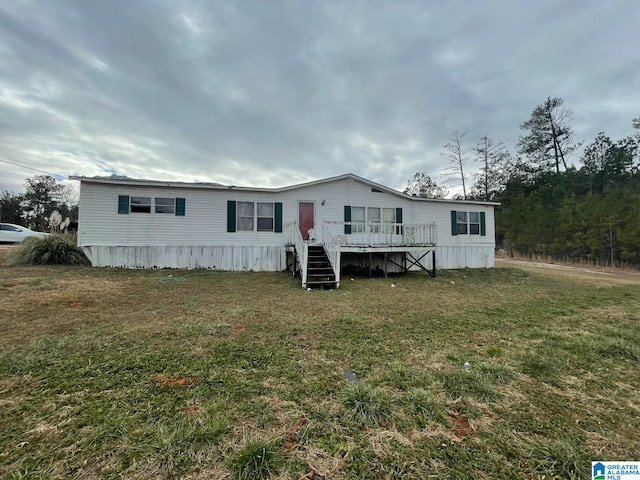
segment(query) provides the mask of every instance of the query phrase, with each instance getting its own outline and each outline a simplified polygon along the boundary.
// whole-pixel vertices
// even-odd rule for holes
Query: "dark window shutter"
[[[118,198],[118,214],[129,214],[129,196],[127,195],[119,195]]]
[[[344,206],[344,223],[351,222],[351,206]],[[345,223],[344,228],[344,233],[347,234],[351,234],[351,225],[346,225]]]
[[[402,208],[396,208],[396,223],[403,223],[403,215]],[[402,227],[398,226],[396,226],[396,234],[402,234]]]
[[[176,206],[175,215],[178,216],[185,216],[185,199],[183,198],[176,198]]]
[[[455,237],[458,233],[457,228],[457,212],[455,211],[451,211],[451,235]]]
[[[282,203],[278,202],[277,201],[274,205],[274,219],[275,227],[274,231],[277,233],[281,233],[283,230],[282,226],[283,214],[282,207]]]
[[[236,201],[227,201],[227,232],[236,232]]]
[[[485,212],[480,212],[480,235],[482,236],[486,236],[486,216]]]

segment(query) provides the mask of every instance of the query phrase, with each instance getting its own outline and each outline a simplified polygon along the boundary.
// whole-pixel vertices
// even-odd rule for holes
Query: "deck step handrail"
[[[306,289],[307,277],[308,253],[308,243],[303,238],[298,225],[297,221],[293,221],[286,224],[285,239],[286,245],[295,245],[295,253],[299,267],[301,278],[302,287]]]
[[[336,288],[339,288],[340,280],[341,258],[340,243],[339,238],[333,235],[325,221],[322,224],[322,229],[324,248],[335,275],[335,284]]]

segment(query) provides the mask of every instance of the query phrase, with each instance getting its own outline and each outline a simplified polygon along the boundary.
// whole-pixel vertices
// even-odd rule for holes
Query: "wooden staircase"
[[[306,288],[316,288],[331,289],[336,287],[336,276],[330,262],[322,245],[308,245],[308,252],[307,275]]]

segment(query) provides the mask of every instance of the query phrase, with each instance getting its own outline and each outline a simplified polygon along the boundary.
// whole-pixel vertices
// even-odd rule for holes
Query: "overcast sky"
[[[369,1],[83,0],[2,0],[0,10],[0,189],[22,191],[25,178],[38,173],[6,162],[12,162],[59,175],[125,175],[136,178],[218,182],[225,184],[276,187],[350,172],[401,190],[416,171],[425,171],[438,181],[446,162],[439,153],[454,130],[466,131],[469,150],[486,134],[514,150],[522,123],[549,96],[561,97],[574,112],[573,125],[577,139],[589,142],[602,130],[616,140],[632,133],[631,119],[640,116],[640,4],[639,0]]]

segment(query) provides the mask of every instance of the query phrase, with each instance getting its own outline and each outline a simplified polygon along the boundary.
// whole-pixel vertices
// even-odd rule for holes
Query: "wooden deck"
[[[342,254],[362,255],[361,264],[366,265],[371,276],[373,270],[374,258],[380,260],[386,277],[389,264],[405,272],[416,266],[433,277],[436,275],[436,243],[437,233],[435,224],[414,224],[359,222],[336,222],[322,221],[322,229],[309,231],[309,240],[304,240],[296,222],[290,222],[285,229],[285,240],[291,259],[286,262],[292,266],[292,272],[301,276],[303,288],[307,288],[309,272],[309,247],[323,246],[335,276],[335,286],[339,288],[340,280]]]

